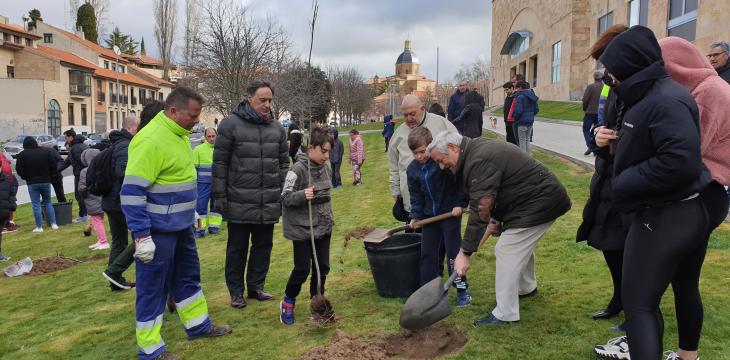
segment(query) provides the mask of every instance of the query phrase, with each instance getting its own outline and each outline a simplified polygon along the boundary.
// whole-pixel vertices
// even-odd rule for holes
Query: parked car
[[[45,147],[52,148],[57,150],[58,148],[56,140],[50,135],[18,135],[11,141],[7,143],[3,146],[4,150],[12,156],[12,158],[16,158],[19,153],[23,151],[23,142],[26,137],[30,136],[34,137],[40,146]]]
[[[86,135],[86,139],[87,138],[83,143],[90,147],[93,146],[102,141],[102,137],[101,134],[93,133]]]
[[[56,137],[56,141],[57,145],[56,146],[60,154],[65,155],[69,152],[66,146],[66,139],[64,135],[59,135],[61,136]]]

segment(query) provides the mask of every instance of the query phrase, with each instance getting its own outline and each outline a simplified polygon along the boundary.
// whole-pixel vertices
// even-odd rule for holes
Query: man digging
[[[472,254],[478,250],[480,240],[485,231],[495,235],[501,235],[495,246],[496,265],[495,288],[497,304],[493,311],[483,318],[474,322],[475,326],[509,323],[520,321],[519,299],[537,295],[537,282],[535,276],[535,260],[534,251],[537,244],[556,219],[567,212],[572,205],[565,189],[554,175],[543,165],[518,148],[503,141],[481,138],[470,139],[454,131],[444,131],[439,134],[428,147],[431,156],[442,168],[452,170],[469,198],[471,210],[459,253],[455,261],[455,271],[463,277],[469,269]]]

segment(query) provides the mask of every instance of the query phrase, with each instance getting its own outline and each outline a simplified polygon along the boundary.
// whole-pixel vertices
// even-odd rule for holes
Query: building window
[[[111,66],[113,71],[117,71],[117,67],[116,63],[112,63]]]
[[[59,103],[55,100],[50,100],[48,104],[47,117],[48,134],[55,136],[60,135],[61,123],[61,112]]]
[[[164,101],[163,98],[163,93],[161,92],[159,92],[159,101]]]
[[[109,113],[110,122],[109,125],[110,125],[109,127],[113,129],[114,127],[114,114],[113,110],[110,110]]]
[[[538,56],[536,55],[530,58],[530,65],[531,79],[532,87],[533,87],[537,86],[538,72]]]
[[[101,103],[105,102],[105,95],[102,88],[102,84],[103,84],[101,80],[97,80],[97,101]]]
[[[121,90],[120,95],[121,97],[120,102],[125,105],[129,104],[128,103],[127,93],[126,89],[126,85],[121,85]]]
[[[561,46],[561,42],[558,42],[552,45],[552,71],[551,82],[556,83],[560,81],[560,68]]]
[[[10,34],[6,33],[3,33],[3,41],[7,42],[10,41]]]
[[[32,47],[32,40],[28,38],[25,38],[25,43],[26,47]]]
[[[123,65],[119,65],[118,69],[120,73],[125,73],[125,67]]]
[[[630,27],[636,25],[648,26],[648,0],[630,0],[628,6],[628,26]]]
[[[16,35],[13,35],[13,40],[15,44],[21,44],[21,40],[20,36]]]
[[[44,33],[43,38],[44,36],[44,43],[53,43],[53,34],[51,33]]]
[[[74,116],[74,105],[73,103],[69,103],[68,106],[68,125],[75,125]]]
[[[77,70],[69,70],[69,79],[70,93],[73,95],[91,96],[91,75],[89,72]]]
[[[106,61],[105,59],[104,63],[104,67],[105,69],[109,69],[109,61]]]
[[[683,38],[689,41],[694,41],[696,36],[696,25],[698,0],[670,0],[669,9],[668,36],[675,36]]]
[[[605,15],[599,18],[598,21],[598,34],[599,36],[609,28],[609,27],[613,25],[613,12],[610,12]]]
[[[520,38],[513,42],[509,52],[512,58],[515,58],[529,49],[529,37],[520,37]]]
[[[147,102],[146,94],[146,90],[144,89],[139,89],[139,100],[141,105],[145,105]]]
[[[14,66],[7,66],[7,78],[14,78]]]
[[[81,124],[82,126],[86,126],[87,124],[87,108],[86,104],[81,104]]]

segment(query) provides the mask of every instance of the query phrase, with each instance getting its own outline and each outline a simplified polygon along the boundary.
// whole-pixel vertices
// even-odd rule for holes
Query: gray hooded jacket
[[[90,148],[82,151],[80,158],[80,162],[83,168],[80,172],[78,190],[81,193],[89,215],[97,215],[103,213],[102,204],[102,197],[100,196],[94,195],[89,192],[86,182],[86,178],[88,167],[92,160],[101,152],[96,149]]]
[[[281,201],[283,205],[283,234],[286,239],[297,241],[309,241],[310,237],[308,204],[303,191],[309,186],[309,179],[307,175],[307,164],[309,160],[306,154],[299,152],[297,156],[297,161],[287,173],[285,182],[281,196]],[[319,165],[311,161],[311,180],[315,190],[312,202],[312,221],[315,238],[320,238],[331,232],[334,225],[334,217],[332,212],[330,191],[331,187],[331,170],[327,164]]]

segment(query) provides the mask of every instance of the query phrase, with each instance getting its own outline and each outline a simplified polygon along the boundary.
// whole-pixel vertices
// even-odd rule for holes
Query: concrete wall
[[[46,130],[44,97],[44,80],[19,79],[15,79],[0,79],[0,141],[4,141],[21,134],[46,134]]]
[[[14,51],[3,48],[0,48],[0,78],[7,78],[7,66],[14,66]]]

